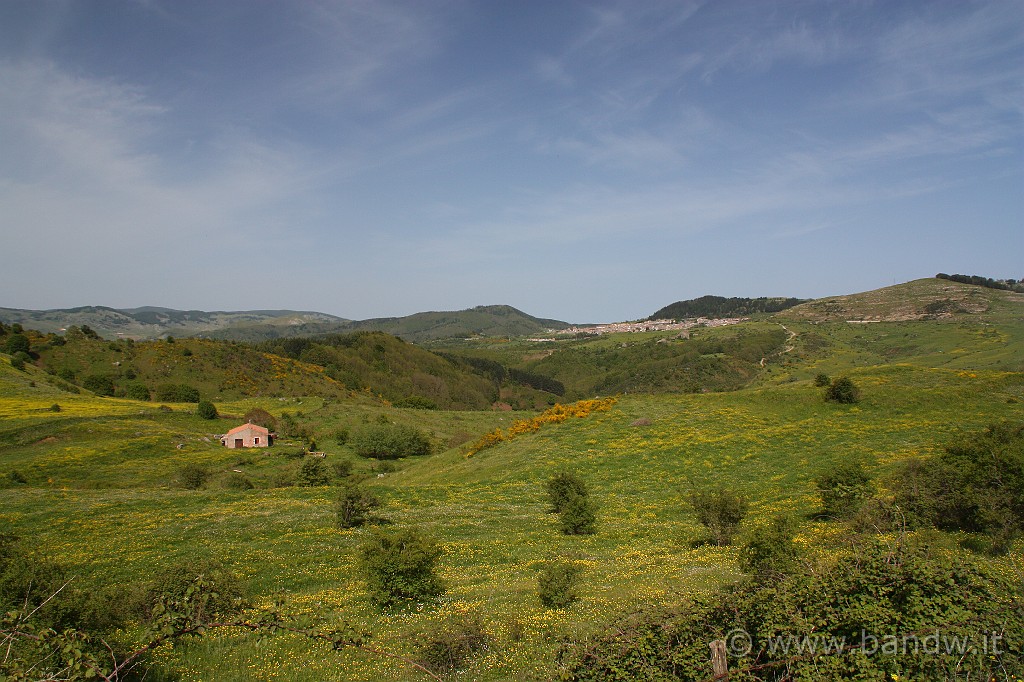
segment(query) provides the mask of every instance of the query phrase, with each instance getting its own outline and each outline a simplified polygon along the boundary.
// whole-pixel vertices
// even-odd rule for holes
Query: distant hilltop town
[[[560,335],[588,334],[595,335],[614,333],[631,333],[657,331],[688,330],[697,327],[718,327],[732,325],[748,320],[750,318],[707,318],[701,317],[679,321],[665,319],[614,323],[585,327],[572,326],[555,332]]]

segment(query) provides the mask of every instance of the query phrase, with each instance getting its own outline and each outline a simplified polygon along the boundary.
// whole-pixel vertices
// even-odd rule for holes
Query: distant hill
[[[707,295],[694,299],[675,302],[662,308],[649,317],[648,320],[665,319],[674,319],[678,320],[698,317],[717,318],[742,317],[758,313],[775,313],[804,302],[802,299],[778,297],[762,297],[756,298],[734,297],[728,298],[719,296]]]
[[[821,298],[790,308],[779,314],[780,318],[811,321],[888,322],[951,318],[956,316],[981,314],[1004,304],[1024,306],[1024,294],[938,278],[926,278],[862,293]]]
[[[101,306],[86,306],[67,309],[35,310],[0,308],[0,322],[9,324],[18,323],[25,327],[47,333],[54,332],[58,333],[71,326],[87,326],[105,338],[154,339],[169,336],[207,336],[219,330],[257,324],[270,329],[285,329],[313,324],[328,324],[335,325],[347,322],[344,318],[317,312],[282,310],[224,311],[177,310],[157,307],[144,307],[129,309],[117,309]]]
[[[541,333],[547,330],[568,328],[570,324],[562,321],[536,318],[508,305],[491,305],[456,311],[435,311],[418,313],[402,317],[377,318],[360,321],[349,321],[337,323],[312,323],[287,327],[267,324],[238,325],[209,333],[209,337],[248,341],[255,341],[294,337],[313,337],[361,331],[379,331],[396,336],[413,343],[452,338],[464,338],[476,336],[523,336]]]
[[[87,326],[105,338],[159,339],[167,336],[194,337],[254,342],[283,338],[310,337],[359,331],[382,331],[412,342],[478,336],[519,336],[541,333],[549,329],[565,329],[570,323],[533,317],[508,305],[490,305],[459,311],[424,312],[402,317],[380,318],[356,321],[318,312],[282,310],[224,311],[177,310],[155,307],[120,309],[98,306],[45,310],[0,308],[0,322],[8,324],[19,323],[25,327],[47,333],[59,333],[71,326]]]

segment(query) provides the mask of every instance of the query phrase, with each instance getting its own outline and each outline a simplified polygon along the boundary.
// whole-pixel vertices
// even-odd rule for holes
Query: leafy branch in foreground
[[[152,610],[152,617],[142,645],[119,657],[107,642],[74,628],[58,631],[51,627],[37,627],[33,619],[40,607],[15,609],[0,617],[0,649],[4,650],[0,664],[0,679],[18,682],[33,680],[102,680],[106,682],[125,680],[132,671],[144,664],[146,655],[162,645],[191,636],[201,636],[211,630],[234,628],[266,635],[281,632],[303,636],[311,640],[328,644],[335,650],[354,648],[369,654],[391,658],[404,662],[435,680],[441,679],[420,663],[369,645],[370,635],[350,625],[328,630],[315,630],[274,611],[267,611],[250,617],[227,620],[210,619],[211,603],[220,597],[209,582],[201,576],[194,580],[180,596],[162,598]],[[106,660],[100,653],[101,647],[107,651]],[[57,597],[59,590],[49,598]]]

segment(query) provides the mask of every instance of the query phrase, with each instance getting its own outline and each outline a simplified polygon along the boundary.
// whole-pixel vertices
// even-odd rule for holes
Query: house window
[[[260,443],[260,437],[256,436],[255,438],[254,436],[254,445],[259,445]]]

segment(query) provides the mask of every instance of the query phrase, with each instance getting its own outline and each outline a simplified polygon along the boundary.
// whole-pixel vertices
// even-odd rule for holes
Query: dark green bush
[[[196,490],[202,487],[206,483],[210,476],[210,472],[205,466],[194,463],[189,463],[182,467],[178,473],[178,481],[182,488],[192,490]]]
[[[578,600],[577,588],[581,572],[580,566],[570,561],[553,561],[544,565],[538,576],[538,593],[541,603],[547,608],[563,608]]]
[[[623,680],[710,680],[708,641],[742,629],[750,638],[733,639],[729,667],[739,679],[805,682],[825,680],[957,680],[1024,679],[1024,659],[1019,653],[1024,642],[1024,619],[1019,615],[1024,589],[1019,579],[986,562],[909,539],[901,543],[882,541],[864,546],[828,566],[808,566],[772,581],[741,585],[732,590],[688,598],[674,608],[646,611],[634,616],[620,617],[607,625],[604,635],[564,646],[560,659],[565,667],[564,679],[584,681]],[[830,638],[847,646],[827,649]],[[954,637],[969,645],[962,650],[955,648]],[[754,676],[737,671],[757,665]],[[814,655],[805,647],[816,642],[820,647]],[[994,648],[994,632],[1000,639]],[[895,654],[884,651],[890,645]]]
[[[297,484],[302,487],[318,487],[331,485],[331,475],[330,468],[323,457],[317,456],[312,456],[305,459],[299,469],[296,479]]]
[[[274,431],[277,426],[277,420],[268,412],[261,408],[253,408],[245,413],[243,420],[256,424]]]
[[[337,522],[337,526],[341,528],[351,528],[359,526],[366,522],[369,513],[383,505],[381,499],[373,492],[369,490],[364,486],[357,483],[346,483],[342,487],[336,500],[335,507]]]
[[[746,499],[733,491],[720,487],[709,490],[693,490],[689,497],[690,504],[697,516],[699,522],[707,528],[711,542],[719,546],[729,545],[747,512],[748,506]]]
[[[15,333],[7,337],[5,344],[6,353],[13,355],[20,352],[30,355],[31,351],[30,340],[23,334],[19,333]]]
[[[200,401],[197,406],[197,415],[203,419],[210,420],[217,419],[219,415],[215,405],[211,402],[207,401]]]
[[[150,401],[150,392],[146,385],[141,383],[130,383],[125,388],[125,396],[130,399],[142,401]]]
[[[911,523],[920,526],[933,526],[944,530],[983,533],[992,538],[994,551],[1005,550],[1024,529],[1024,425],[1005,422],[991,425],[982,431],[962,433],[944,447],[940,453],[927,460],[911,460],[903,464],[893,483],[895,501]]]
[[[198,390],[185,384],[181,384],[165,383],[158,386],[156,390],[156,399],[160,401],[190,403],[196,403],[200,402],[200,394]]]
[[[571,494],[563,505],[559,515],[559,523],[561,531],[568,535],[588,535],[596,533],[596,517],[597,505],[586,495]]]
[[[545,485],[551,503],[550,512],[559,514],[572,496],[577,496],[587,497],[588,491],[585,482],[575,473],[567,471],[560,471],[550,478]]]
[[[50,406],[49,410],[53,412],[61,412],[62,409],[60,405],[56,403],[54,403],[54,404]]]
[[[350,437],[349,444],[357,454],[363,457],[382,459],[394,459],[412,456],[421,456],[430,454],[431,446],[429,439],[423,433],[412,427],[398,424],[372,424],[357,428]]]
[[[437,403],[430,399],[420,396],[409,396],[393,403],[393,406],[399,408],[405,408],[429,410],[434,410],[438,409]]]
[[[816,486],[822,501],[823,513],[827,516],[837,518],[846,518],[853,514],[871,495],[870,477],[859,462],[846,462],[834,467],[816,479]]]
[[[7,477],[11,485],[24,485],[28,483],[28,481],[23,474],[16,470],[12,470],[8,473]]]
[[[825,401],[834,402],[844,404],[853,404],[859,401],[860,391],[852,381],[847,377],[841,377],[832,381],[825,391]]]
[[[85,376],[82,382],[81,386],[99,396],[114,396],[115,388],[113,377],[106,375],[94,375]]]
[[[346,478],[352,475],[354,466],[352,462],[348,460],[339,460],[332,463],[331,468],[336,478]]]
[[[831,378],[827,374],[823,373],[820,373],[815,376],[814,383],[815,387],[824,387],[829,386],[831,382]]]
[[[183,601],[190,586],[201,577],[206,585],[206,597],[201,616],[212,618],[222,618],[235,616],[246,607],[245,591],[242,583],[238,577],[220,561],[211,558],[191,557],[171,563],[155,576],[146,588],[142,596],[140,617],[151,618],[155,606],[161,602]]]
[[[61,379],[70,383],[74,383],[78,380],[75,372],[69,368],[65,367],[57,371],[57,376]]]
[[[24,353],[19,351],[10,358],[10,364],[16,371],[24,371],[26,364],[31,358]]]
[[[339,445],[344,445],[348,442],[350,435],[350,430],[346,427],[342,427],[335,432],[334,436],[335,442]]]
[[[373,602],[382,608],[406,601],[423,601],[444,593],[444,586],[436,571],[436,564],[444,552],[439,545],[416,530],[410,528],[393,530],[372,528],[369,537],[359,550],[359,564],[366,581]]]

